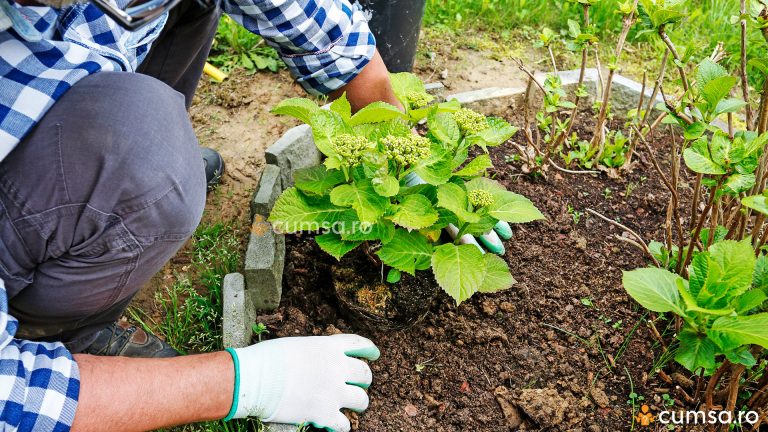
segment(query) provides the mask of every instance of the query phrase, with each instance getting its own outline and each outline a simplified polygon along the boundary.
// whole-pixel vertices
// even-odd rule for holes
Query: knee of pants
[[[64,177],[71,202],[85,202],[101,211],[115,214],[123,218],[130,231],[138,237],[156,238],[164,236],[185,235],[194,230],[202,214],[205,198],[205,175],[198,143],[185,108],[183,96],[159,80],[141,74],[108,72],[95,74],[81,81],[66,93],[48,114],[58,127]]]

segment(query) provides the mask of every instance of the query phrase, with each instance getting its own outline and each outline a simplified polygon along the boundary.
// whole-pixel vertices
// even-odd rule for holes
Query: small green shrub
[[[237,68],[243,68],[250,74],[266,70],[275,72],[286,67],[273,47],[265,45],[264,39],[257,35],[250,32],[225,14],[220,21],[208,61],[215,66],[228,73]]]
[[[724,356],[732,363],[752,367],[757,363],[749,348],[753,344],[768,348],[768,313],[764,312],[763,305],[768,297],[768,259],[762,255],[756,259],[750,239],[742,241],[725,240],[714,244],[706,251],[698,253],[691,264],[688,280],[665,269],[655,268],[638,269],[623,273],[623,284],[630,296],[647,309],[657,312],[671,312],[682,318],[684,324],[677,336],[680,344],[674,359],[695,374],[702,370],[710,376],[721,363]]]
[[[379,261],[392,270],[387,279],[396,283],[399,272],[414,273],[431,269],[439,285],[459,304],[477,292],[490,292],[509,288],[514,282],[506,263],[496,255],[482,253],[476,246],[453,243],[440,244],[438,240],[442,229],[451,223],[459,227],[459,235],[487,233],[498,222],[525,223],[544,217],[526,197],[507,191],[500,183],[482,176],[492,165],[489,154],[483,153],[468,162],[471,147],[483,149],[505,143],[517,130],[503,120],[460,108],[456,101],[423,106],[431,101],[419,79],[411,74],[394,74],[392,78],[393,88],[406,110],[381,102],[374,103],[353,114],[345,95],[333,102],[326,111],[307,99],[288,99],[272,111],[298,118],[312,127],[315,145],[325,156],[324,164],[295,172],[295,186],[284,191],[276,203],[269,219],[277,231],[288,233],[303,231],[324,232],[315,238],[320,248],[339,259],[357,247],[374,253]],[[425,118],[427,131],[424,137],[414,134],[413,129]],[[408,180],[412,172],[424,180],[426,184],[410,185]]]

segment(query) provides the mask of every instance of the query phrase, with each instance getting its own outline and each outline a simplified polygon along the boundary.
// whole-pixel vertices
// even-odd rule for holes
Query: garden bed
[[[513,153],[510,143],[491,150],[494,167],[490,175],[512,191],[528,196],[549,220],[516,227],[504,257],[518,282],[511,290],[474,297],[459,307],[443,292],[423,322],[405,331],[368,331],[353,324],[340,310],[332,288],[331,269],[336,260],[321,251],[309,235],[287,236],[284,290],[281,306],[275,314],[260,317],[275,337],[355,331],[373,339],[382,350],[382,358],[372,364],[374,375],[370,409],[354,423],[359,430],[374,431],[396,430],[489,431],[521,426],[521,422],[530,429],[610,431],[630,428],[633,414],[630,393],[645,395],[652,409],[663,402],[651,389],[669,386],[652,376],[654,341],[644,319],[646,312],[629,299],[621,285],[621,270],[645,266],[648,262],[638,249],[613,239],[623,231],[584,212],[588,207],[628,225],[647,239],[662,238],[663,210],[668,198],[649,162],[641,158],[635,170],[621,179],[551,172],[547,182],[522,175],[517,162],[507,163]],[[659,150],[668,143],[669,137],[658,137],[652,144]]]

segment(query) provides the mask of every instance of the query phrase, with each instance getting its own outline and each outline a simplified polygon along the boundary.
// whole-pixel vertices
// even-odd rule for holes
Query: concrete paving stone
[[[287,188],[293,185],[293,172],[299,169],[311,167],[320,164],[322,155],[316,147],[313,138],[311,128],[307,125],[301,125],[288,130],[283,136],[266,150],[265,157],[267,163],[273,165],[278,165],[281,171],[282,187]]]
[[[251,337],[251,331],[250,327],[255,318],[255,312],[252,305],[247,300],[246,296],[244,278],[242,274],[238,273],[232,273],[226,275],[223,281],[222,291],[223,301],[223,343],[225,347],[229,347],[238,348],[250,345]]]
[[[256,214],[269,215],[277,199],[282,191],[282,186],[281,171],[279,166],[268,164],[264,168],[256,190],[253,195],[250,204],[251,216],[252,220]]]
[[[285,257],[285,236],[276,233],[264,215],[256,214],[252,225],[245,257],[245,265],[244,270],[246,287],[249,296],[249,300],[256,311],[273,311],[279,306],[282,292],[282,279]]]

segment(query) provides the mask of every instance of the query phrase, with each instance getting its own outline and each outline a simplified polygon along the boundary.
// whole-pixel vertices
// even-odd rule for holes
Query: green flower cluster
[[[492,205],[495,201],[493,195],[489,192],[485,190],[472,190],[468,192],[468,197],[471,204],[476,208],[486,207]]]
[[[453,118],[458,124],[462,132],[471,134],[479,132],[488,128],[489,127],[485,116],[470,109],[463,108],[453,113]]]
[[[413,91],[406,94],[406,98],[409,104],[411,109],[416,109],[424,107],[434,100],[434,97],[429,94],[425,92],[417,91]]]
[[[353,166],[359,164],[363,157],[365,151],[373,147],[375,145],[364,137],[347,134],[340,134],[335,137],[332,144],[332,148],[335,153],[342,157],[348,166]]]
[[[386,153],[388,158],[402,164],[407,164],[412,165],[423,159],[429,157],[431,153],[430,148],[431,143],[429,139],[416,135],[412,134],[407,136],[396,136],[388,135],[383,141],[386,146]]]

